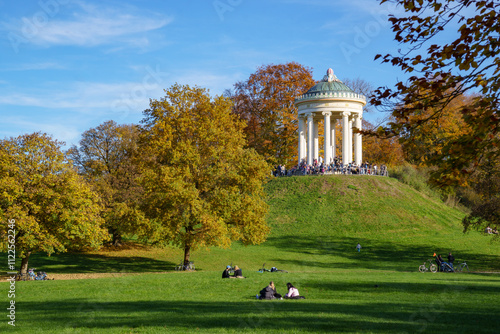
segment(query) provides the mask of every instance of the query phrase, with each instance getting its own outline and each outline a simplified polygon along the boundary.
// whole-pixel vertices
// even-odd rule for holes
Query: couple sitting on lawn
[[[277,292],[273,281],[271,281],[269,285],[260,291],[260,297],[258,294],[257,297],[259,299],[283,299],[283,297]],[[284,297],[286,299],[305,299],[305,297],[299,295],[299,293],[298,289],[294,287],[291,283],[287,283],[287,286],[288,292]]]
[[[231,276],[230,274],[231,266],[228,265],[222,274],[222,278],[245,278],[242,274],[242,270],[236,265],[235,264],[234,270],[234,274]]]

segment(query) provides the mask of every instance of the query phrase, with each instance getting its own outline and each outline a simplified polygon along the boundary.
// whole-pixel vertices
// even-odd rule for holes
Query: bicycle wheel
[[[430,268],[430,270],[432,273],[436,273],[438,269],[437,266],[438,265],[432,264],[431,263],[429,270]]]
[[[178,271],[182,271],[183,268],[182,265],[179,265],[175,267],[175,270]]]
[[[469,268],[467,264],[464,264],[462,268],[461,269],[462,272],[464,268],[467,272],[469,272]]]
[[[420,270],[418,271],[424,273],[426,270],[426,268],[424,264],[420,265],[418,269]]]

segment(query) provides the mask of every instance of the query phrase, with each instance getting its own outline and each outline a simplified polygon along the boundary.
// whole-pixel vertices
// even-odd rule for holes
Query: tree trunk
[[[22,258],[20,272],[22,274],[26,274],[28,270],[28,263],[29,257],[31,253],[32,252],[27,252],[25,256],[23,257]]]
[[[189,262],[190,256],[190,248],[192,248],[188,245],[185,245],[184,250],[184,268],[187,268],[188,265],[190,261]]]
[[[117,247],[121,246],[121,235],[118,231],[117,229],[113,229],[112,232],[112,245]]]

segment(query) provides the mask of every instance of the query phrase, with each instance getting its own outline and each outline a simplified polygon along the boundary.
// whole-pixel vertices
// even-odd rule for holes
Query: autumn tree
[[[246,81],[235,83],[233,97],[234,105],[234,112],[246,122],[245,133],[248,142],[248,146],[253,148],[264,157],[269,163],[296,163],[296,159],[298,143],[298,128],[297,109],[294,103],[295,98],[310,89],[315,83],[312,77],[312,70],[292,61],[291,63],[276,65],[272,64],[260,67]]]
[[[470,102],[459,107],[460,117],[470,130],[457,136],[451,136],[445,139],[439,153],[434,155],[428,163],[437,166],[437,170],[431,175],[435,184],[445,186],[463,183],[465,178],[485,160],[495,160],[499,154],[500,135],[499,95],[500,81],[500,26],[498,22],[500,2],[492,0],[445,1],[429,0],[408,1],[404,0],[382,0],[381,3],[393,2],[405,11],[401,16],[391,15],[390,20],[396,41],[401,43],[400,55],[377,55],[374,59],[381,58],[383,62],[392,64],[409,75],[408,80],[398,82],[394,88],[378,88],[372,100],[373,105],[391,108],[394,121],[376,131],[377,135],[412,134],[425,124],[439,118],[456,99],[466,95],[474,95]],[[453,38],[449,35],[441,36],[455,27],[457,33]]]
[[[46,134],[34,133],[0,141],[0,219],[4,222],[11,219],[15,220],[15,242],[17,255],[22,258],[21,272],[26,274],[30,254],[37,252],[44,252],[48,254],[70,250],[90,248],[98,248],[107,237],[107,233],[102,227],[103,221],[100,214],[102,208],[99,202],[99,198],[86,184],[67,160],[61,149],[62,143],[52,139]],[[0,226],[0,245],[4,250],[6,246],[7,223]]]
[[[142,188],[137,181],[139,170],[137,162],[138,152],[137,148],[139,134],[138,125],[120,125],[113,121],[108,121],[83,133],[78,147],[74,146],[68,152],[75,165],[79,168],[79,172],[100,196],[104,204],[103,216],[114,246],[119,246],[123,235],[128,233],[142,235],[147,222],[143,214],[139,209],[139,204],[142,194]]]
[[[269,173],[270,168],[255,150],[246,148],[243,131],[244,123],[231,112],[232,104],[231,100],[222,96],[211,97],[204,88],[176,85],[166,90],[166,96],[160,100],[151,100],[149,109],[144,111],[142,149],[147,152],[141,179],[145,190],[144,199],[144,211],[156,224],[156,241],[169,242],[184,249],[184,264],[189,262],[191,250],[204,246],[217,246],[228,247],[233,240],[240,240],[245,244],[256,244],[264,241],[269,230],[265,220],[267,208],[264,198],[263,183]]]
[[[404,157],[403,148],[400,142],[400,138],[397,136],[393,136],[389,138],[381,138],[374,136],[365,136],[363,139],[363,160],[366,162],[378,164],[383,164],[392,167],[403,165],[406,161]],[[374,125],[363,119],[363,129],[371,131],[375,129]]]
[[[466,231],[470,229],[481,230],[487,225],[498,230],[500,227],[500,157],[495,160],[488,160],[483,162],[475,173],[471,177],[471,186],[475,196],[468,199],[472,202],[469,204],[470,212],[463,220],[463,224]],[[498,241],[499,237],[497,234],[496,238]]]
[[[402,142],[405,155],[407,161],[418,166],[431,166],[435,164],[435,158],[443,156],[443,149],[448,142],[456,140],[461,136],[468,133],[469,129],[467,124],[464,120],[460,111],[462,107],[468,105],[474,97],[462,96],[457,97],[446,106],[438,113],[435,113],[433,109],[424,110],[408,115],[408,120],[416,123],[426,119],[428,120],[421,123],[421,125],[408,132],[404,131],[400,133],[400,141]],[[435,114],[435,116],[429,119],[430,114]]]

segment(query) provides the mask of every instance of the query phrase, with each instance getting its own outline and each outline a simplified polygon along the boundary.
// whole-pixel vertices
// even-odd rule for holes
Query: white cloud
[[[9,24],[8,28],[19,36],[23,41],[45,46],[58,45],[66,45],[90,47],[99,45],[120,43],[136,47],[150,44],[147,37],[142,36],[138,37],[135,35],[159,29],[173,21],[172,17],[150,13],[142,13],[136,8],[131,7],[113,8],[90,5],[83,2],[75,2],[79,9],[70,16],[63,18],[61,13],[52,17],[46,16],[46,20],[37,19],[36,13],[31,17],[23,17],[15,24]]]

